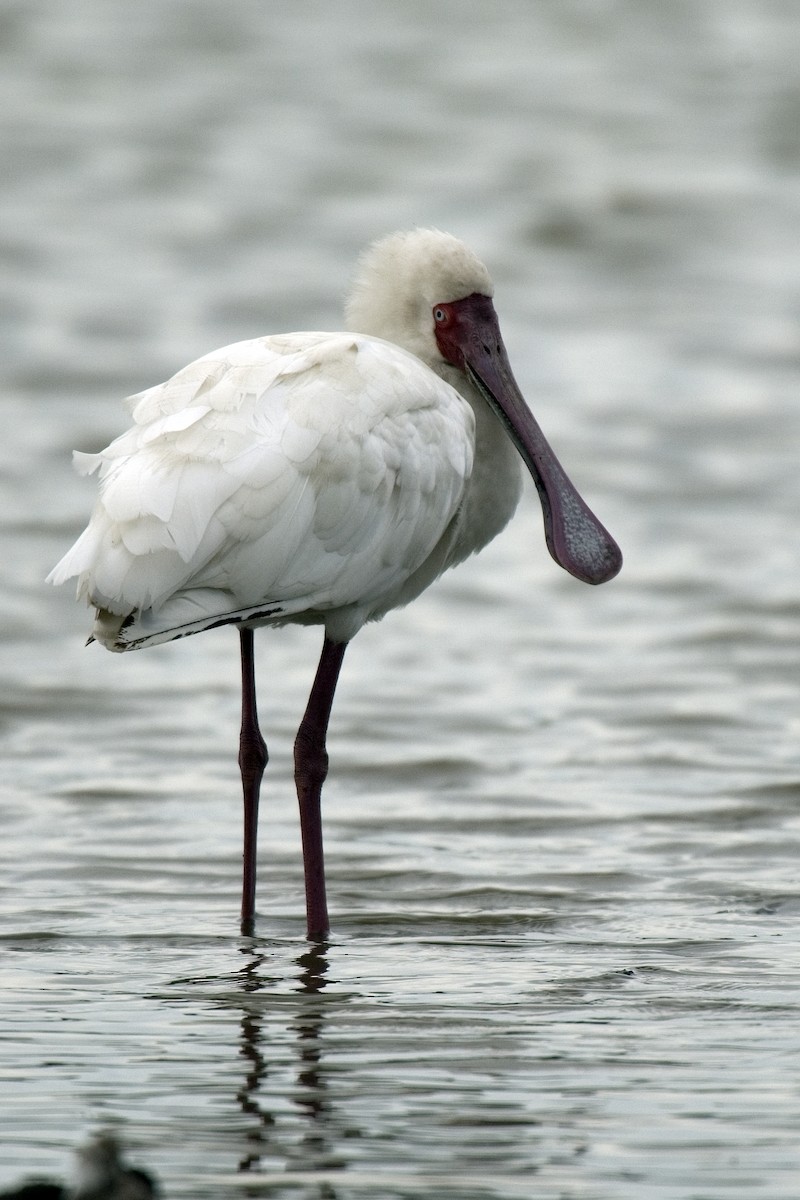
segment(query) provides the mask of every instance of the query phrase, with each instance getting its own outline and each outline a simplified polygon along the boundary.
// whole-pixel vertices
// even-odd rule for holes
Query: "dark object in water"
[[[77,1177],[74,1186],[60,1184],[50,1181],[31,1180],[10,1191],[0,1193],[0,1200],[154,1200],[158,1193],[155,1181],[146,1171],[126,1166],[122,1160],[117,1140],[111,1135],[103,1134],[77,1151]]]

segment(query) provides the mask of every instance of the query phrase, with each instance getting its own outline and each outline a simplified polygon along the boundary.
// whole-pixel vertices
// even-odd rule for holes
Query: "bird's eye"
[[[438,323],[443,323],[447,320],[448,316],[446,309],[440,306],[438,306],[433,309],[434,320]]]

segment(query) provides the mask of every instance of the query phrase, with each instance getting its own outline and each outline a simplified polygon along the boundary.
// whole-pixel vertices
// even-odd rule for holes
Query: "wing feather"
[[[193,613],[215,618],[268,605],[285,614],[321,614],[349,607],[359,612],[358,623],[386,607],[435,549],[457,513],[472,468],[473,416],[463,398],[414,357],[386,342],[351,334],[295,334],[235,344],[190,365],[168,382],[133,398],[134,426],[98,455],[78,457],[79,470],[100,473],[100,492],[89,526],[50,576],[55,583],[77,574],[79,591],[99,608],[123,617],[151,610],[142,625],[173,637],[163,624]]]

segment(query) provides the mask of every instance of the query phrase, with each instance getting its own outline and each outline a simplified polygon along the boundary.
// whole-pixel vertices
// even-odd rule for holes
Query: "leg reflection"
[[[298,978],[301,990],[309,1000],[299,1008],[295,1021],[299,1044],[298,1091],[296,1102],[304,1116],[314,1120],[324,1116],[330,1109],[325,1093],[326,1083],[321,1061],[321,1039],[324,1017],[322,1005],[314,1003],[314,999],[326,985],[325,975],[328,969],[325,943],[318,943],[296,961],[301,969]],[[309,1130],[303,1141],[318,1143],[319,1132]]]
[[[238,1105],[247,1119],[247,1152],[239,1159],[238,1172],[245,1173],[274,1170],[309,1172],[340,1170],[347,1164],[335,1151],[335,1143],[343,1133],[333,1113],[326,1069],[324,1028],[329,1002],[321,995],[328,982],[327,944],[319,942],[296,959],[296,987],[292,999],[285,994],[285,981],[265,971],[266,955],[254,952],[252,946],[241,948],[248,957],[247,963],[238,973],[241,1009],[239,1054],[246,1064],[245,1078],[237,1093]],[[281,1079],[286,1055],[285,1033],[293,1034],[294,1049],[289,1045],[294,1078]],[[281,1103],[280,1093],[287,1097],[302,1120],[300,1137],[290,1114]],[[327,1181],[320,1181],[319,1200],[336,1196]]]
[[[302,1001],[298,1007],[294,1023],[297,1032],[299,1053],[295,1102],[301,1114],[308,1123],[297,1152],[298,1164],[314,1170],[341,1169],[347,1164],[334,1150],[333,1143],[335,1123],[332,1119],[332,1108],[327,1089],[327,1075],[324,1060],[324,1026],[327,1006],[320,995],[327,984],[326,974],[328,970],[327,943],[321,942],[313,945],[297,961],[300,971],[297,977]],[[326,1197],[335,1195],[329,1190],[320,1193]]]
[[[241,1111],[254,1122],[245,1135],[252,1148],[238,1163],[238,1172],[247,1172],[256,1169],[262,1157],[268,1150],[268,1143],[275,1120],[271,1113],[262,1107],[258,1094],[268,1074],[267,1062],[261,1050],[261,1032],[262,1018],[260,1007],[245,1005],[241,1020],[240,1055],[248,1064],[243,1085],[236,1094]],[[264,985],[264,980],[260,972],[265,956],[243,949],[243,953],[249,953],[251,959],[238,975],[244,994],[256,994]]]

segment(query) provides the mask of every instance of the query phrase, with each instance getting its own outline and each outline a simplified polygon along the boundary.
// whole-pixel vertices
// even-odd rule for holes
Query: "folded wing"
[[[229,620],[320,620],[336,610],[346,610],[353,628],[390,607],[409,580],[437,550],[456,516],[472,466],[474,418],[463,398],[414,357],[387,342],[352,334],[293,334],[238,343],[194,362],[166,383],[133,398],[134,426],[98,455],[76,455],[78,470],[100,474],[100,493],[88,527],[51,574],[54,583],[77,575],[79,592],[100,611],[96,635],[116,650],[164,640]]]

